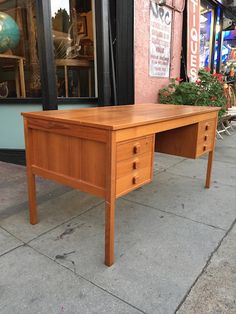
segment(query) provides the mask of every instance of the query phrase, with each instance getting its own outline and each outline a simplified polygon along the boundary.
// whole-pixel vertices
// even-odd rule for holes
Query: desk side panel
[[[98,140],[89,140],[89,130],[83,130],[83,134],[86,133],[88,138],[80,137],[79,131],[77,135],[62,134],[61,135],[57,128],[56,134],[51,128],[50,130],[41,128],[31,128],[29,131],[32,137],[32,154],[31,165],[35,174],[60,182],[75,188],[81,189],[82,191],[89,192],[98,196],[104,197],[105,193],[105,176],[106,154],[106,142]]]

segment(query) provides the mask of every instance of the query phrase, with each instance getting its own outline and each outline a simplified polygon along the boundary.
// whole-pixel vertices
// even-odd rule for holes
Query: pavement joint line
[[[62,192],[61,189],[63,188],[56,188],[50,192],[43,194],[37,196],[37,205],[41,205],[43,203],[47,201],[71,192],[71,191]],[[12,205],[3,209],[3,213],[0,213],[0,218],[5,215],[4,214],[4,212],[10,211],[14,209],[15,212],[17,212],[21,211],[25,209],[25,207],[28,207],[28,200],[25,201],[16,205]],[[3,217],[3,218],[4,219],[6,217]]]
[[[55,259],[45,254],[31,246],[27,243],[26,245],[25,243],[25,247],[29,247],[30,248],[39,254],[52,261],[61,267],[73,273],[75,276],[80,278],[91,284],[97,288],[101,290],[115,298],[126,304],[143,314],[148,314],[134,305],[124,300],[118,296],[109,291],[92,281],[88,279],[82,275],[76,272],[67,266],[60,263]]]
[[[15,179],[5,180],[5,181],[0,183],[0,188],[2,188],[10,186],[13,187],[11,186],[17,185],[20,183],[18,182],[24,180],[22,181],[26,182],[26,177],[20,177],[20,178],[13,180]]]
[[[24,241],[20,239],[9,231],[2,226],[0,226],[0,230],[1,229],[13,237],[17,240],[21,242],[22,242],[23,246],[25,243]]]
[[[233,228],[236,223],[236,219],[235,219],[228,230],[227,230],[225,234],[219,242],[215,249],[213,251],[210,255],[207,261],[202,270],[196,278],[191,286],[188,290],[179,304],[176,309],[174,313],[175,314],[176,314],[179,309],[181,309],[182,305],[183,305],[187,298],[190,294],[192,290],[197,283],[201,276],[204,274],[212,259],[215,254],[219,249],[221,245],[224,240],[228,235]]]
[[[157,169],[152,172],[157,173],[155,172],[161,173],[167,171],[167,169],[169,169],[176,166],[177,165],[189,159],[186,158],[173,164],[167,167],[162,170],[159,170]],[[158,161],[155,162],[158,163]],[[157,158],[158,160],[158,157]]]
[[[217,159],[218,158],[214,159],[214,162],[226,163],[227,164],[236,165],[236,162],[227,161],[227,162],[219,160]]]
[[[26,245],[23,243],[19,245],[1,254],[0,253],[0,258],[8,254],[9,253],[10,253],[15,250],[21,247],[24,247]]]
[[[196,180],[205,180],[205,178],[203,178],[195,176],[189,176],[175,173],[170,171],[170,173],[168,170],[164,170],[164,171],[168,172],[168,173],[179,177],[190,178]],[[236,185],[227,184],[222,182],[212,180],[212,183],[218,184],[224,186],[228,187],[232,187],[235,188],[236,186]]]
[[[68,270],[69,270],[77,276],[92,284],[107,293],[125,303],[137,310],[145,314],[145,312],[131,304],[122,299],[91,281],[87,279],[78,273],[76,273],[68,267],[60,263],[54,259],[38,251],[32,247],[28,243],[34,240],[64,224],[69,222],[74,219],[101,205],[104,202],[102,201],[74,217],[50,229],[36,237],[37,238],[32,239],[26,243],[20,239],[13,235],[7,230],[3,227],[0,227],[10,234],[15,238],[24,243],[0,255],[1,257],[15,250],[24,246],[29,247],[38,253],[46,257],[61,266]],[[137,202],[126,199],[122,197],[125,200],[131,202],[157,210],[172,215],[188,220],[220,230],[226,232],[216,247],[210,255],[205,265],[202,270],[193,283],[176,309],[174,313],[176,313],[182,306],[194,287],[205,271],[209,265],[213,257],[220,247],[222,243],[232,229],[236,222],[235,219],[232,224],[228,230],[223,229],[212,225],[201,222],[167,211],[163,210],[147,205]],[[169,168],[170,169],[183,162],[188,159],[184,159],[175,164],[160,171],[156,170],[155,173],[169,172]],[[225,186],[235,187],[236,186],[225,184],[217,181],[217,184]],[[235,163],[219,161],[215,159],[215,161],[226,164],[235,164]],[[189,178],[189,176],[181,175],[178,174],[178,176],[187,177]],[[201,178],[195,178],[193,179],[202,180]],[[70,193],[68,191],[62,194]],[[52,197],[54,198],[58,196]],[[49,194],[49,193],[44,196]]]
[[[26,242],[19,238],[15,235],[13,234],[8,230],[2,226],[0,226],[0,229],[4,230],[6,232],[17,240],[21,242],[22,242],[22,244],[23,246],[27,244]]]
[[[0,229],[4,230],[5,231],[16,239],[22,242],[24,246],[31,242],[35,240],[36,240],[42,236],[46,234],[65,224],[76,218],[77,218],[82,215],[94,209],[95,209],[95,207],[99,206],[104,202],[102,201],[97,204],[89,208],[83,212],[73,217],[72,217],[65,221],[51,228],[32,239],[28,241],[25,241],[19,238],[4,227],[0,225]]]
[[[119,300],[137,310],[141,313],[146,314],[148,314],[135,306],[119,297],[100,286],[78,273],[77,273],[67,266],[60,263],[56,260],[49,256],[36,249],[30,245],[30,242],[37,239],[43,235],[55,229],[67,222],[65,222],[47,231],[35,238],[27,242],[25,242],[9,232],[9,231],[2,227],[0,227],[2,229],[12,236],[16,239],[22,242],[23,243],[7,251],[2,254],[0,254],[0,258],[5,255],[21,247],[28,247],[30,248],[39,254],[49,259],[57,264],[62,267],[70,271],[75,275],[95,286],[100,289]],[[100,206],[103,202],[103,201],[98,204],[94,206],[82,213],[71,219],[67,221],[68,222],[73,219],[80,216],[89,211],[94,209],[95,207]]]
[[[104,201],[102,201],[93,206],[87,209],[81,213],[77,215],[72,217],[65,221],[59,224],[44,232],[32,239],[26,242],[22,241],[26,244],[28,244],[33,241],[38,239],[42,236],[50,232],[63,225],[68,223],[73,220],[79,217],[88,212],[93,210],[97,207],[101,205]]]
[[[182,218],[186,220],[190,221],[206,226],[219,230],[226,232],[227,230],[218,226],[216,226],[199,221],[193,219],[168,211],[162,209],[156,208],[150,205],[145,204],[135,201],[127,199],[124,197],[121,198],[126,201],[135,203],[136,204],[150,208],[161,212],[165,213]]]

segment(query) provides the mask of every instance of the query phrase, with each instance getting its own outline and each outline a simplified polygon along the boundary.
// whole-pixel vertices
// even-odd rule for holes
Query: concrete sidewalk
[[[116,259],[115,264],[109,268],[103,264],[104,254],[104,204],[102,200],[84,193],[38,178],[38,204],[40,223],[34,226],[30,225],[28,220],[26,175],[24,167],[0,162],[0,314],[69,313],[109,313],[126,313],[189,314],[193,313],[236,314],[236,308],[236,129],[232,136],[224,136],[224,140],[217,141],[211,190],[204,189],[206,166],[207,162],[206,158],[192,160],[157,154],[155,162],[155,172],[153,182],[117,200],[115,249]]]

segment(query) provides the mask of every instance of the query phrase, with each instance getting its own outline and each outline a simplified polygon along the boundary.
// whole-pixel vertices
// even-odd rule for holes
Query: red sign
[[[193,81],[197,79],[197,74],[199,69],[200,63],[200,0],[188,0],[187,3],[187,16],[188,14],[187,23],[187,73],[189,78]]]

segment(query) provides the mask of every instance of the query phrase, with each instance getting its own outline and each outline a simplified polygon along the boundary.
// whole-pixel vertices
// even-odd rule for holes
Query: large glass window
[[[78,1],[80,0],[51,0],[52,28],[56,71],[57,91],[58,97],[64,97],[68,98],[73,97],[97,97],[96,82],[96,73],[95,68],[96,62],[95,43],[94,0]]]
[[[28,97],[32,98],[37,97],[41,97],[41,93],[40,72],[38,55],[37,44],[36,18],[35,13],[35,0],[1,0],[0,3],[0,98],[24,98]]]
[[[213,11],[212,7],[208,5],[205,1],[201,1],[201,5],[200,26],[200,67],[210,67],[211,63],[212,43],[213,23]]]
[[[221,56],[221,71],[224,75],[225,76],[225,80],[228,81],[235,80],[236,78],[236,30],[225,30],[227,31],[223,31],[222,37],[223,37],[222,51]],[[225,24],[230,20],[225,18],[225,19]]]

